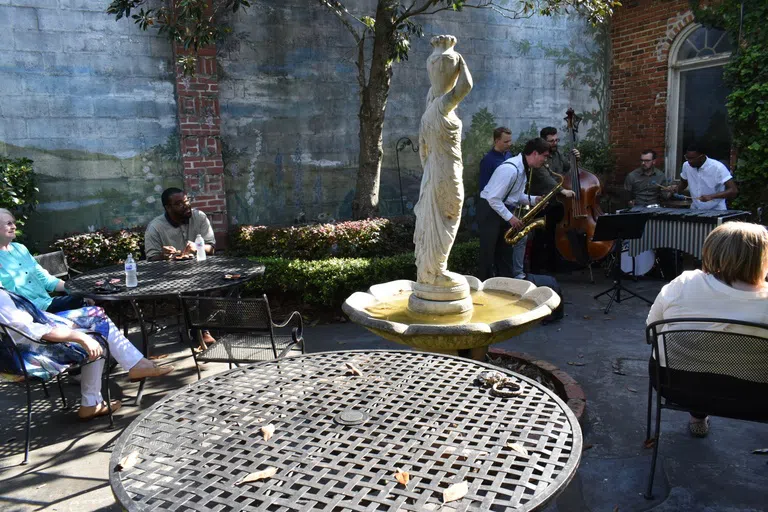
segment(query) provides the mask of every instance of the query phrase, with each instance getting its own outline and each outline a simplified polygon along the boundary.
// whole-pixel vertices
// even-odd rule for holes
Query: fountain
[[[454,110],[472,88],[472,77],[462,56],[454,49],[456,37],[448,35],[432,37],[433,52],[426,61],[431,84],[419,132],[419,151],[424,172],[418,202],[414,209],[416,220],[414,238],[417,274],[417,281],[401,280],[375,285],[366,293],[358,292],[348,297],[342,308],[352,321],[387,339],[408,345],[418,349],[453,354],[466,350],[474,359],[483,359],[489,345],[518,335],[548,315],[559,305],[560,297],[549,288],[536,286],[524,280],[497,277],[481,282],[473,276],[463,276],[447,270],[447,260],[458,230],[463,202],[463,191],[461,147],[461,122]]]

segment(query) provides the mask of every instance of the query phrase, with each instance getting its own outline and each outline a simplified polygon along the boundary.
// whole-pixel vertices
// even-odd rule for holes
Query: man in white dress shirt
[[[689,188],[692,201],[691,209],[714,210],[726,210],[726,199],[734,199],[738,194],[737,187],[728,168],[720,162],[707,156],[698,146],[692,144],[687,147],[685,155],[686,162],[682,166],[680,182],[677,189],[678,192]]]
[[[512,248],[504,242],[504,234],[511,227],[519,229],[523,227],[522,222],[512,212],[520,205],[535,205],[540,196],[530,196],[525,193],[528,168],[537,169],[545,163],[549,155],[550,146],[544,139],[536,138],[527,142],[522,153],[507,160],[496,168],[490,180],[480,194],[481,199],[478,204],[477,216],[480,227],[479,279],[484,280],[495,276],[521,278],[525,276],[523,269],[526,241],[527,236]]]

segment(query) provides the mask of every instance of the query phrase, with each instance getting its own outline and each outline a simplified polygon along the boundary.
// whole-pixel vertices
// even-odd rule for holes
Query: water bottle
[[[132,254],[129,254],[126,260],[124,265],[126,278],[126,287],[131,288],[136,287],[138,283],[137,276],[137,266]]]
[[[205,243],[203,237],[198,233],[195,239],[196,253],[196,258],[198,262],[206,260]]]

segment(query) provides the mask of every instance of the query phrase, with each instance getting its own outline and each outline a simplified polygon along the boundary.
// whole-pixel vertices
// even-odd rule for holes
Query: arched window
[[[726,98],[730,91],[723,81],[723,67],[731,57],[732,45],[726,33],[722,30],[694,24],[682,30],[671,46],[669,55],[667,139],[666,152],[666,173],[671,178],[679,177],[686,145],[697,142],[710,157],[720,160],[728,166],[731,146],[731,138],[727,121]]]

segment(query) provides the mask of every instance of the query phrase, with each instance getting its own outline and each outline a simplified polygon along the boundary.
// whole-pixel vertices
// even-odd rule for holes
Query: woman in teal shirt
[[[54,297],[49,296],[49,292],[66,292],[64,281],[52,276],[38,264],[24,245],[12,242],[16,236],[16,226],[14,216],[6,209],[0,208],[0,282],[5,289],[15,292],[33,302],[39,309],[53,313],[80,308],[86,305],[93,305],[92,301],[67,295]]]

